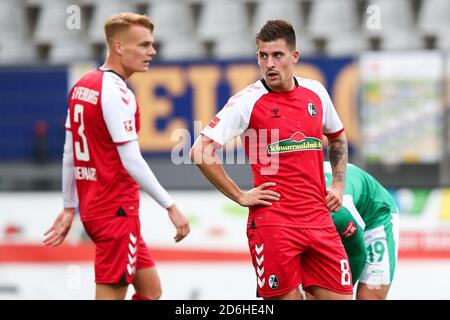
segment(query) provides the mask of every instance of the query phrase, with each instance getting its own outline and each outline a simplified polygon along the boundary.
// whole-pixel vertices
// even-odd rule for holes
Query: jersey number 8
[[[350,267],[348,261],[349,260],[343,259],[340,260],[341,274],[341,284],[344,285],[350,285],[351,283],[351,274]]]

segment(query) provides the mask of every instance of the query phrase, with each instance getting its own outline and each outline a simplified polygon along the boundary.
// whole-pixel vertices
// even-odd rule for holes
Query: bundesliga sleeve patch
[[[212,119],[208,125],[210,128],[214,128],[220,121],[220,117],[219,119],[216,115],[216,117],[213,118],[215,119]]]
[[[128,120],[123,122],[124,126],[126,132],[132,132],[133,130],[133,125],[131,120]]]

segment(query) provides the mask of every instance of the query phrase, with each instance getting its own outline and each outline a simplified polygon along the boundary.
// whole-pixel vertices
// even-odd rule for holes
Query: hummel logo
[[[259,277],[261,277],[264,272],[264,266],[261,270],[258,266],[257,268],[257,272]]]
[[[122,95],[124,96],[121,96],[122,101],[127,105],[129,104],[131,98],[128,96]]]
[[[280,110],[278,108],[275,108],[271,109],[272,114],[272,118],[278,118],[282,116],[279,114]]]
[[[264,260],[264,256],[261,256],[261,258],[256,257],[256,261],[258,265],[261,265],[262,264]]]
[[[134,255],[135,255],[137,251],[137,246],[133,247],[135,246],[132,246],[131,242],[129,245],[129,250],[133,256]]]
[[[264,247],[264,244],[262,244],[259,248],[255,243],[255,249],[258,255],[261,253]]]
[[[132,256],[129,254],[128,253],[129,263],[132,265],[134,265],[136,262],[137,257],[136,256]]]
[[[131,276],[135,273],[136,269],[133,265],[133,267],[129,264],[127,264],[127,270],[129,275]]]
[[[265,282],[265,278],[263,278],[261,282],[260,278],[257,279],[259,287],[262,288],[264,286]]]
[[[130,239],[133,245],[134,244],[135,246],[137,239],[132,233],[131,233],[129,234],[130,238]]]

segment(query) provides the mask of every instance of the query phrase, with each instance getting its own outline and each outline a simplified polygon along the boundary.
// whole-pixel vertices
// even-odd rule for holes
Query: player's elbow
[[[213,141],[204,136],[200,136],[194,143],[189,153],[191,159],[197,166],[201,166],[204,164],[209,164],[216,163],[216,159],[215,146]]]
[[[190,159],[194,161],[195,159],[195,151],[196,153],[195,147],[195,143],[191,148],[189,152],[189,155]]]
[[[203,158],[203,154],[204,148],[203,150],[203,145],[201,137],[199,137],[194,143],[190,150],[189,155],[190,158],[194,163],[195,164],[201,163]]]
[[[127,173],[134,179],[136,179],[148,165],[144,158],[140,154],[134,156],[123,154],[121,156],[121,161],[124,168]]]

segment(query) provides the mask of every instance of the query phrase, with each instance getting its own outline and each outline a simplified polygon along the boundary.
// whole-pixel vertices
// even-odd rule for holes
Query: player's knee
[[[387,294],[386,290],[382,289],[379,289],[364,287],[359,290],[358,290],[356,298],[358,299],[356,300],[386,300]]]
[[[138,293],[146,297],[151,300],[158,300],[161,298],[162,294],[162,290],[160,286],[156,288],[152,288],[151,290],[145,290]]]
[[[153,292],[153,300],[159,300],[162,295],[162,290],[160,287],[159,289]]]
[[[386,300],[386,296],[387,296],[386,292],[383,290],[373,290],[373,292],[371,294],[369,299],[374,300]]]
[[[145,292],[140,291],[135,293],[132,298],[132,300],[159,300],[162,294],[162,290],[160,289],[158,290],[153,290]]]

